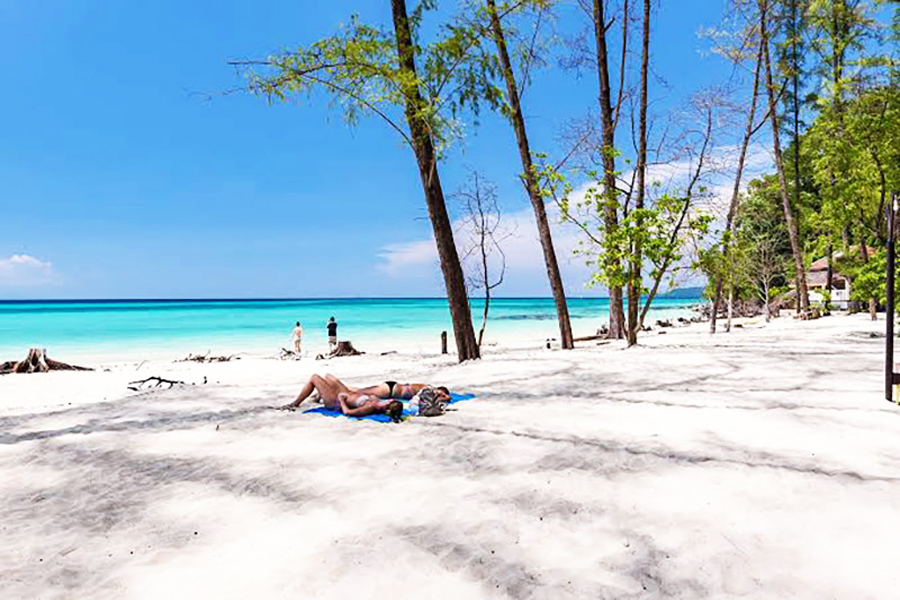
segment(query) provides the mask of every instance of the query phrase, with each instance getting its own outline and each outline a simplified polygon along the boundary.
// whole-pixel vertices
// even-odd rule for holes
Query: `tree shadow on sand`
[[[468,439],[474,442],[476,438],[470,438],[468,434],[482,434],[498,438],[520,438],[560,446],[557,450],[547,452],[543,458],[535,460],[531,468],[535,471],[554,471],[581,470],[608,477],[621,473],[655,468],[654,464],[698,465],[713,464],[779,471],[861,482],[899,482],[900,477],[866,474],[847,469],[827,468],[817,464],[793,462],[773,453],[767,453],[725,444],[717,445],[718,453],[698,451],[691,452],[647,444],[625,444],[617,441],[586,438],[570,435],[558,435],[444,423],[428,423],[432,427],[453,430],[457,439]],[[490,466],[491,474],[497,474],[496,461],[487,457],[482,461],[466,463],[466,468],[477,470],[479,462]],[[453,441],[446,438],[439,443],[452,448]],[[442,455],[436,452],[431,458],[439,460]],[[477,442],[471,446],[477,451]]]
[[[86,435],[105,432],[157,432],[189,429],[206,424],[232,423],[249,419],[262,413],[271,412],[272,406],[259,402],[246,407],[246,400],[236,400],[223,394],[222,386],[218,386],[214,391],[206,390],[201,404],[193,397],[193,388],[185,388],[141,393],[117,400],[99,402],[61,409],[55,409],[0,418],[0,445],[16,444],[22,442],[55,438],[71,435]],[[75,421],[71,426],[20,431],[49,420],[54,421]],[[261,397],[270,397],[271,403],[283,399],[283,395],[275,391],[268,393],[262,390]],[[159,408],[158,403],[164,403],[165,408]],[[210,409],[210,405],[224,408]]]
[[[500,593],[509,598],[522,599],[592,598],[626,600],[651,597],[706,597],[709,593],[699,580],[681,575],[666,564],[670,554],[657,547],[651,537],[632,531],[618,531],[614,535],[631,540],[629,547],[609,555],[592,570],[570,569],[564,564],[552,565],[530,565],[523,548],[519,548],[512,532],[495,531],[492,536],[484,536],[483,523],[471,531],[452,527],[450,523],[398,528],[393,534],[431,556],[442,569],[453,572],[462,572],[479,582],[486,592]],[[631,584],[616,585],[608,582],[612,573]]]
[[[170,489],[185,483],[197,484],[237,499],[244,497],[261,499],[286,512],[296,512],[319,497],[309,489],[285,484],[279,477],[241,474],[234,464],[210,457],[190,458],[183,456],[140,454],[121,448],[112,449],[96,448],[77,442],[66,444],[42,442],[34,446],[19,459],[30,467],[54,471],[63,477],[58,483],[6,496],[0,506],[0,517],[7,540],[22,536],[29,541],[23,557],[27,560],[0,570],[0,579],[21,584],[24,590],[40,589],[42,595],[96,594],[109,581],[101,575],[137,558],[133,555],[100,557],[80,550],[81,546],[103,548],[110,536],[127,535],[134,537],[132,553],[145,554],[181,548],[197,538],[196,525],[159,522],[159,513],[154,511]],[[172,431],[172,424],[161,421],[153,424],[158,430]],[[73,546],[60,547],[60,539],[79,540]],[[196,425],[198,421],[190,421],[176,427],[181,429]],[[15,597],[15,586],[6,590]]]

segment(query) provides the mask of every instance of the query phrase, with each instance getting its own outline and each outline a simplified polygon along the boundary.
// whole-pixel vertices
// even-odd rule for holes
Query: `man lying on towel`
[[[321,376],[313,374],[294,401],[279,408],[286,410],[296,410],[314,391],[318,393],[318,399],[327,409],[339,411],[348,416],[360,417],[376,414],[385,414],[395,421],[399,420],[404,405],[399,400],[410,400],[428,385],[412,383],[402,384],[390,381],[359,389],[349,387],[331,374]],[[441,386],[434,388],[436,396],[442,403],[450,402],[450,391],[445,387]]]

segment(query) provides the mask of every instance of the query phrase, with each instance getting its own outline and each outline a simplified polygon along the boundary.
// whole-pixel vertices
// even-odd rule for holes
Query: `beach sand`
[[[0,376],[0,597],[5,598],[752,598],[891,598],[900,586],[900,407],[883,400],[883,339],[873,338],[885,325],[857,314],[802,322],[787,317],[710,337],[706,323],[644,334],[639,348],[589,342],[572,351],[541,348],[541,341],[487,347],[484,360],[458,365],[451,356],[411,353],[294,362],[252,358],[217,364],[154,362],[113,364],[98,372]],[[440,418],[415,418],[397,425],[270,410],[292,399],[311,372],[332,372],[353,385],[392,379],[437,382],[478,395]],[[124,384],[154,374],[195,385],[133,393]]]

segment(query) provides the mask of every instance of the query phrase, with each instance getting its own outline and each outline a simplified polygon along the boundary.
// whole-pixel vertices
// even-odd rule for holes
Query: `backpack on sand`
[[[419,402],[419,406],[418,415],[427,417],[438,416],[445,413],[446,403],[437,397],[435,390],[431,387],[426,387],[418,392]]]

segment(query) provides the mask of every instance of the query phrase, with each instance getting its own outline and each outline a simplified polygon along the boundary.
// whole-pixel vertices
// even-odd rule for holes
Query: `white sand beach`
[[[293,362],[254,358],[216,364],[157,362],[109,364],[102,371],[0,376],[0,598],[754,598],[892,598],[900,585],[900,407],[883,400],[883,323],[855,314],[802,322],[786,317],[710,337],[705,323],[646,334],[637,348],[589,342],[570,352],[512,343],[488,347],[483,360],[460,365],[452,357],[418,352]],[[331,372],[353,385],[392,379],[435,382],[478,395],[440,418],[412,418],[398,425],[270,410],[292,398],[311,372]],[[193,384],[134,394],[124,384],[153,374]]]

